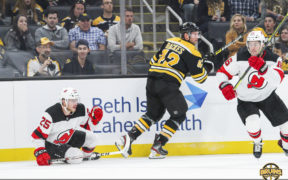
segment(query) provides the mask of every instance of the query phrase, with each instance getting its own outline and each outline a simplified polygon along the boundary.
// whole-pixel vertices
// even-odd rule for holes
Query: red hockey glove
[[[91,119],[91,120],[93,124],[93,125],[97,125],[101,120],[103,116],[103,112],[101,108],[97,106],[95,106],[90,110],[92,111],[88,114]]]
[[[231,85],[229,82],[223,82],[219,85],[219,89],[223,92],[222,93],[227,100],[231,100],[235,98],[236,97],[236,93],[233,89],[232,83]]]
[[[34,154],[36,158],[37,163],[39,166],[46,165],[50,165],[50,160],[51,160],[50,156],[47,152],[47,150],[43,147],[39,147],[41,148],[37,148],[34,152]]]
[[[263,59],[263,58],[255,56],[251,56],[248,60],[250,66],[252,67],[258,71],[260,75],[262,75],[266,73],[268,69],[268,67],[266,63]]]

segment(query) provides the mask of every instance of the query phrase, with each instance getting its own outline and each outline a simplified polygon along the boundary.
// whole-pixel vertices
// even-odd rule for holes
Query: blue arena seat
[[[4,38],[6,34],[11,27],[12,26],[0,26],[0,37],[3,41],[4,39]]]

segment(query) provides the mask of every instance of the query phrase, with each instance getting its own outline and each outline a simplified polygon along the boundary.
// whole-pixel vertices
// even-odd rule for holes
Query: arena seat
[[[117,75],[121,74],[121,67],[120,65],[110,64],[102,65],[104,64],[92,64],[94,65],[95,73],[96,74],[101,74],[110,75],[108,74],[113,75]]]
[[[0,65],[0,79],[3,78],[10,78],[22,76],[23,75],[20,75],[19,71],[9,65],[4,66]]]
[[[67,59],[72,59],[73,55],[73,51],[69,50],[60,50],[62,51],[58,50],[60,51],[52,51],[50,55],[52,56],[50,57],[54,60],[57,60],[59,63],[61,67],[62,70]]]
[[[86,8],[87,14],[90,15],[91,19],[92,17],[92,20],[98,17],[99,15],[100,17],[103,13],[103,9],[101,7],[95,6],[90,6]]]
[[[103,51],[99,50],[100,51],[92,51],[91,50],[90,55],[88,55],[87,59],[94,64],[111,64],[109,60],[108,53],[107,51]]]
[[[26,64],[28,60],[35,57],[36,56],[32,53],[34,52],[24,51],[6,51],[7,59],[7,64],[19,71],[20,76],[24,76],[24,75],[26,72]]]
[[[12,26],[0,26],[0,37],[3,41],[4,39],[4,38],[6,34],[11,27]]]

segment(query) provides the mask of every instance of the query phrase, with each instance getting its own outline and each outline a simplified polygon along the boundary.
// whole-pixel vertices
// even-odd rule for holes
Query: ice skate
[[[94,152],[89,155],[91,156],[87,156],[83,158],[83,161],[96,160],[98,160],[100,157],[98,152]]]
[[[288,150],[283,148],[282,144],[282,140],[280,140],[282,139],[278,140],[278,144],[283,150],[286,156],[288,157]]]
[[[168,153],[168,151],[162,148],[161,142],[159,140],[159,135],[157,134],[156,133],[154,143],[151,149],[151,152],[149,156],[149,159],[164,159]]]
[[[259,159],[261,157],[262,153],[262,145],[263,147],[262,138],[261,141],[258,143],[253,142],[254,146],[253,144],[253,154],[255,157],[255,158]]]
[[[120,151],[124,149],[125,147],[129,147],[125,153],[125,150],[122,154],[123,157],[126,158],[130,155],[132,155],[132,152],[131,147],[132,141],[129,136],[128,134],[125,135],[120,137],[120,139],[115,142],[115,144],[118,150]]]

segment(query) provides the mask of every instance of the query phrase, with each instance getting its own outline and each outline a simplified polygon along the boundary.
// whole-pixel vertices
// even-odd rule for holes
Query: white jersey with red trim
[[[65,116],[62,110],[62,107],[60,103],[56,103],[56,104],[48,108],[44,113],[40,122],[39,126],[33,131],[32,136],[32,140],[36,148],[41,147],[45,147],[45,141],[55,144],[64,144],[68,143],[74,132],[77,130],[85,131],[90,130],[89,119],[88,112],[87,114],[84,104],[78,103],[76,110],[73,114],[69,116]]]
[[[268,71],[263,75],[259,75],[257,70],[252,67],[248,72],[239,85],[236,90],[238,98],[243,101],[259,102],[267,98],[273,91],[277,89],[284,77],[284,71],[280,68],[282,63],[282,59],[278,56],[267,49],[264,52],[262,57],[268,65]],[[228,59],[217,72],[216,76],[220,83],[226,81],[231,80],[234,76],[238,75],[240,78],[244,74],[245,70],[249,67],[248,58],[251,56],[246,47],[244,47],[238,51],[238,53]]]

